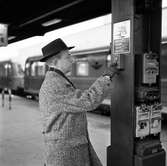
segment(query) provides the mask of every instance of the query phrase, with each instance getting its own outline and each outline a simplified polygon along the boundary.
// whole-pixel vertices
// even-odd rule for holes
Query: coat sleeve
[[[55,110],[55,109],[58,110],[67,112],[71,112],[75,113],[78,112],[89,111],[95,109],[101,103],[108,93],[108,92],[111,87],[110,85],[111,83],[110,79],[105,77],[101,76],[94,82],[90,88],[84,91],[77,89],[70,93],[68,93],[65,95],[58,92],[56,93],[55,94],[51,104],[50,103],[49,109],[51,112]]]

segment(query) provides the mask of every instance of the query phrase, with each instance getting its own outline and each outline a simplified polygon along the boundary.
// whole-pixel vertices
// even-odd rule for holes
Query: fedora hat
[[[74,48],[74,46],[68,47],[67,46],[62,39],[59,38],[51,42],[42,48],[43,57],[39,60],[42,62],[44,62],[51,57],[55,55],[64,50],[69,50],[73,48]]]

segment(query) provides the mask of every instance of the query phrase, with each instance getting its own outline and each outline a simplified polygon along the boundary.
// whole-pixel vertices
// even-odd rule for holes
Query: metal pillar
[[[113,80],[113,90],[111,93],[111,145],[107,149],[107,166],[161,166],[165,166],[165,152],[161,146],[160,137],[160,94],[160,55],[161,33],[161,0],[112,0],[112,49],[113,63],[117,63],[119,68],[121,62],[121,68],[123,71]]]

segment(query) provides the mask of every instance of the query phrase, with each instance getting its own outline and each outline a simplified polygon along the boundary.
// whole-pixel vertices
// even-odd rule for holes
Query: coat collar
[[[73,83],[69,80],[61,70],[51,67],[50,66],[49,71],[53,71],[60,75],[68,81],[72,86],[72,87],[76,89],[76,88]]]

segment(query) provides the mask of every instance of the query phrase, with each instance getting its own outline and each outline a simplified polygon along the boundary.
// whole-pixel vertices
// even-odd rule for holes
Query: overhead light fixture
[[[15,36],[10,36],[9,35],[8,40],[11,40],[17,37]]]
[[[71,2],[63,6],[61,6],[58,8],[42,15],[26,22],[22,24],[19,25],[19,27],[23,27],[28,25],[29,24],[33,23],[40,20],[44,18],[48,18],[47,17],[52,15],[56,13],[64,10],[80,3],[85,0],[77,0],[72,2]]]
[[[54,20],[50,20],[46,22],[42,23],[42,26],[47,27],[48,26],[52,26],[50,25],[56,24],[62,21],[61,19],[52,19]]]

